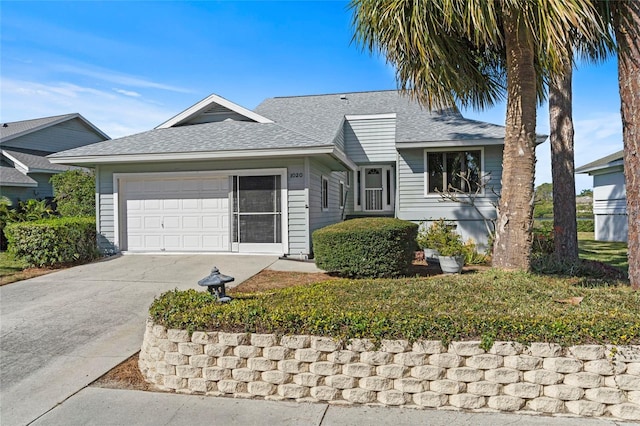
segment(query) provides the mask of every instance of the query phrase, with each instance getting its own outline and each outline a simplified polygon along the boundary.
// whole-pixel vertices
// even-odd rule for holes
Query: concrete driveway
[[[197,288],[197,281],[210,273],[212,267],[217,266],[223,274],[234,276],[236,285],[278,260],[273,256],[212,255],[130,255],[72,268],[0,287],[0,422],[3,426],[28,424],[52,409],[140,349],[148,308],[154,297],[167,290]]]

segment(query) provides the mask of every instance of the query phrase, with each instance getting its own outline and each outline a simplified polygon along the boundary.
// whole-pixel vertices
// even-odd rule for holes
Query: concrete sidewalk
[[[301,403],[200,396],[95,388],[90,387],[81,391],[35,421],[32,425],[58,425],[62,426],[85,425],[141,425],[160,426],[164,425],[181,426],[213,425],[230,426],[267,425],[290,426],[307,425],[311,426],[384,425],[402,426],[419,425],[446,426],[463,425],[486,426],[528,425],[537,426],[608,426],[621,425],[625,422],[602,419],[539,416],[501,413],[473,413],[445,410],[426,410],[364,406],[340,406],[317,403]]]

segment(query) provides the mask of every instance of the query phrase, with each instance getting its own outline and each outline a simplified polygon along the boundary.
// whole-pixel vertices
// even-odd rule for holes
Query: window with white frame
[[[476,149],[474,150],[459,150],[425,151],[425,194],[430,196],[439,192],[447,192],[453,189],[466,193],[471,193],[478,190],[478,185],[482,176],[483,149]]]
[[[321,182],[321,206],[323,210],[325,210],[329,208],[329,181],[327,177],[323,176],[322,175]]]
[[[345,184],[343,181],[339,181],[339,206],[342,210],[344,208],[345,204]]]

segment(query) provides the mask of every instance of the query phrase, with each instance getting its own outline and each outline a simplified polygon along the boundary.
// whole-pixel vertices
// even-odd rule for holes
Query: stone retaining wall
[[[170,329],[148,322],[139,359],[140,369],[148,381],[163,389],[183,393],[200,394],[344,404],[380,404],[392,406],[431,407],[452,407],[483,411],[520,411],[554,414],[561,413],[585,416],[609,416],[630,420],[640,420],[640,346],[583,345],[563,348],[556,344],[534,343],[527,347],[514,342],[496,342],[489,351],[481,349],[478,342],[452,342],[447,349],[438,341],[421,341],[411,344],[403,340],[385,340],[377,350],[369,340],[354,340],[344,346],[330,338],[299,335],[279,337],[272,334],[197,332]]]

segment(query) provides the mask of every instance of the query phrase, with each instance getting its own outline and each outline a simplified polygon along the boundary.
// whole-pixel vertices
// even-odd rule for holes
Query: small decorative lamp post
[[[210,275],[198,281],[198,285],[202,286],[206,286],[209,293],[216,296],[219,302],[227,302],[231,301],[231,297],[227,296],[225,293],[225,284],[234,281],[234,277],[227,276],[220,273],[217,267],[213,267]]]

